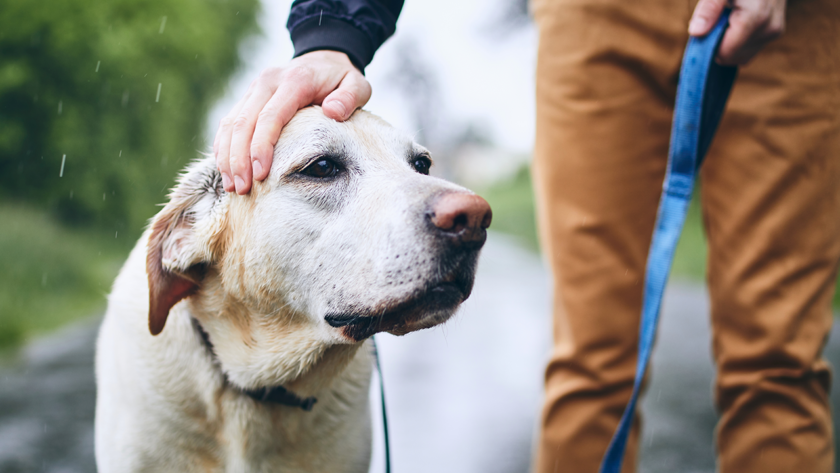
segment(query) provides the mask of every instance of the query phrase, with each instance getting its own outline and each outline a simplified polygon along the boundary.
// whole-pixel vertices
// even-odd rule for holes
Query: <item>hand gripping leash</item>
[[[695,175],[701,164],[717,128],[737,72],[737,68],[720,66],[714,62],[715,53],[728,24],[729,10],[725,10],[711,33],[701,38],[693,37],[689,40],[681,67],[671,134],[668,165],[647,263],[640,330],[637,367],[632,395],[601,464],[600,473],[620,473],[628,436],[631,429],[639,395],[655,337],[662,297],[672,263],[675,249],[685,220],[694,185]]]

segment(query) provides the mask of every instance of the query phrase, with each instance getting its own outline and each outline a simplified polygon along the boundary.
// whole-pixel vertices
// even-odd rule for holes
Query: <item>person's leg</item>
[[[830,381],[829,368],[820,355],[832,322],[831,302],[840,250],[840,5],[834,0],[794,1],[789,2],[787,32],[741,70],[720,129],[702,171],[702,200],[710,245],[709,278],[714,335],[713,349],[718,369],[716,385],[717,404],[721,412],[717,438],[720,473],[833,472],[832,432],[828,392]]]
[[[575,2],[538,1],[533,4],[539,35],[537,78],[537,131],[533,170],[542,248],[553,269],[555,344],[546,375],[546,395],[535,467],[536,472],[596,472],[631,393],[636,361],[643,274],[666,163],[673,101],[691,5],[670,0],[646,0],[642,3],[619,0]],[[638,424],[629,442],[624,472],[635,471]]]

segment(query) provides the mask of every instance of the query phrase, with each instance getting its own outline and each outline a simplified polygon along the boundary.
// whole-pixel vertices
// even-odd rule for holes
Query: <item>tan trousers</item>
[[[833,318],[830,306],[840,253],[840,3],[836,0],[789,0],[786,32],[739,73],[727,111],[701,173],[703,211],[709,246],[708,280],[712,303],[713,352],[718,371],[715,390],[720,417],[716,438],[720,473],[832,472],[834,459],[829,401],[830,370],[820,355]],[[546,395],[535,471],[595,473],[632,390],[645,261],[666,164],[672,110],[680,61],[687,39],[687,25],[696,0],[535,0],[532,6],[539,29],[537,84],[537,130],[534,171],[542,245],[553,269],[555,344],[546,375]],[[640,427],[635,425],[623,471],[634,472]]]

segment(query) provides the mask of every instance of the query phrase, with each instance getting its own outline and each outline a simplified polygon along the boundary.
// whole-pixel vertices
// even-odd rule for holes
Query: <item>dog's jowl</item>
[[[343,124],[326,118],[316,106],[301,110],[280,135],[269,177],[244,197],[224,192],[213,158],[200,159],[188,167],[164,207],[135,247],[115,283],[98,341],[97,364],[96,458],[99,472],[171,471],[184,472],[367,472],[370,455],[371,431],[368,395],[372,364],[369,336],[381,331],[403,334],[445,322],[470,294],[478,256],[492,216],[487,202],[459,186],[427,175],[431,161],[428,152],[373,115],[360,111]]]

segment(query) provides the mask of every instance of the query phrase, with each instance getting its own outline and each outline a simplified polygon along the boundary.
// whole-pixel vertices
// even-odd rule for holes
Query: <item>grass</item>
[[[92,316],[103,311],[106,303],[105,297],[129,249],[129,240],[124,236],[116,235],[110,231],[66,228],[52,220],[45,212],[21,205],[4,203],[0,208],[0,308],[0,350],[19,345],[34,335],[52,330],[71,321]]]
[[[490,203],[494,213],[491,229],[502,232],[516,237],[528,247],[539,252],[535,226],[534,205],[529,167],[523,167],[510,179],[476,191]],[[700,283],[705,282],[707,253],[706,240],[703,227],[700,207],[695,197],[691,204],[684,228],[675,255],[672,271],[672,276]],[[834,298],[834,306],[840,309],[840,280],[839,278]]]

